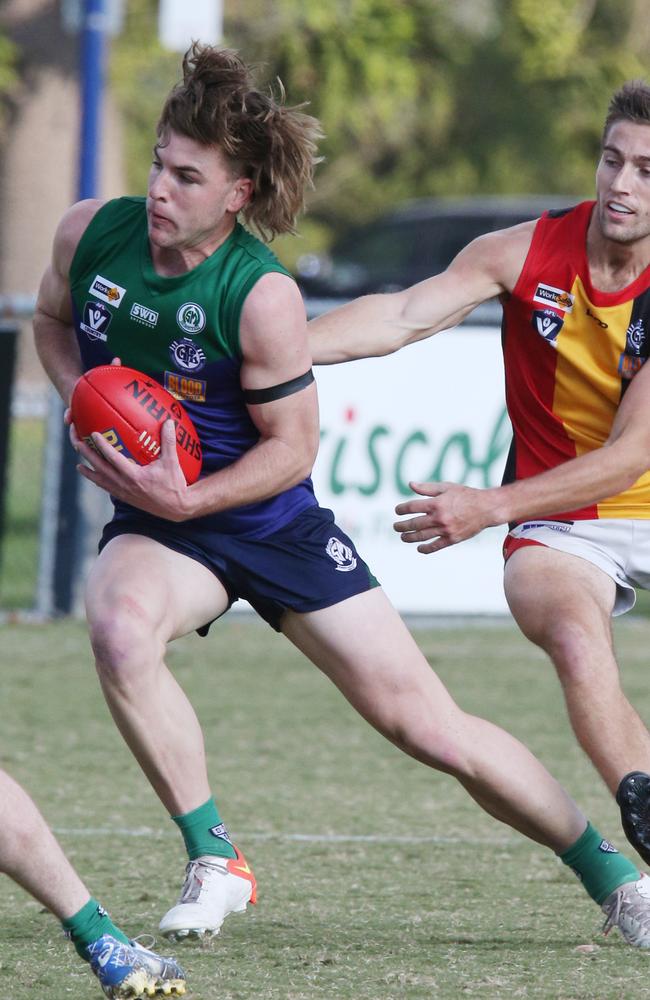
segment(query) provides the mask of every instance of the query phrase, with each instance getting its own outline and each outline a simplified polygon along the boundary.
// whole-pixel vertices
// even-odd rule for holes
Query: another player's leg
[[[3,804],[3,822],[0,831],[0,870],[11,877],[58,918],[80,957],[91,965],[106,996],[115,998],[128,997],[135,998],[152,996],[158,993],[180,996],[185,992],[185,973],[173,959],[164,958],[132,941],[113,923],[108,914],[98,902],[91,898],[87,889],[67,859],[59,844],[32,800],[22,788],[4,772],[0,770],[0,799]],[[53,982],[49,987],[52,996],[61,992]]]
[[[626,835],[645,862],[650,863],[650,776],[650,733],[621,688],[619,668],[614,655],[610,619],[616,593],[616,584],[607,574],[584,559],[541,546],[519,548],[506,563],[505,583],[507,598],[515,619],[524,634],[547,652],[554,664],[563,689],[570,721],[579,742],[617,799]]]
[[[101,685],[115,722],[158,795],[182,833],[189,859],[179,901],[162,919],[160,931],[171,938],[217,934],[226,914],[243,911],[249,901],[255,902],[255,880],[242,855],[234,848],[219,814],[209,787],[202,732],[194,709],[164,661],[167,641],[191,632],[222,613],[228,605],[228,595],[215,576],[199,562],[141,535],[122,535],[109,542],[95,564],[88,583],[86,600],[89,628]]]
[[[503,822],[557,853],[580,877],[588,893],[607,913],[609,921],[619,927],[629,942],[650,948],[650,879],[642,878],[634,864],[616,851],[591,826],[567,794],[543,766],[517,739],[490,723],[461,711],[430,667],[400,619],[381,590],[375,589],[320,611],[300,615],[288,612],[283,619],[283,631],[339,688],[357,710],[383,734],[408,754],[436,769],[454,775],[481,807]]]

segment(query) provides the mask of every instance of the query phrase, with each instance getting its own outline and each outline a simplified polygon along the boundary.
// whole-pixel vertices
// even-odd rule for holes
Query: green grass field
[[[553,856],[482,814],[455,782],[405,758],[360,720],[325,679],[280,637],[263,625],[230,615],[206,640],[190,637],[172,647],[170,664],[197,706],[206,734],[213,782],[222,813],[256,871],[260,886],[258,907],[229,919],[213,947],[172,945],[186,967],[195,1000],[393,1000],[524,997],[560,1000],[603,1000],[647,996],[650,956],[625,946],[619,936],[601,937],[602,916],[571,874]],[[175,899],[185,865],[180,838],[135,765],[108,716],[92,668],[83,624],[68,621],[43,625],[6,625],[1,629],[4,660],[0,762],[32,792],[86,882],[129,933],[155,933],[159,917]],[[464,706],[501,723],[523,738],[565,783],[597,825],[621,846],[617,809],[568,731],[558,686],[544,657],[506,624],[417,631],[428,658]],[[100,995],[96,982],[61,936],[56,921],[7,878],[0,880],[0,997],[90,1000]],[[617,639],[628,690],[643,714],[650,716],[647,653],[650,624],[638,618],[618,626]]]

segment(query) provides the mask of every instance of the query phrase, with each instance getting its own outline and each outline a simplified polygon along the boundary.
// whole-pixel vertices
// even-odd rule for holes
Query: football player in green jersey
[[[66,403],[82,368],[117,359],[162,381],[182,397],[202,441],[203,478],[189,487],[180,472],[172,424],[163,426],[161,458],[146,467],[135,466],[95,434],[96,453],[72,433],[73,442],[86,463],[79,472],[114,497],[115,515],[105,529],[87,590],[87,615],[99,677],[113,717],[162,802],[181,830],[190,860],[179,902],[161,919],[161,933],[175,939],[217,934],[225,916],[255,901],[255,879],[241,852],[232,844],[211,793],[201,729],[193,707],[164,661],[169,642],[194,630],[204,631],[241,596],[311,659],[339,688],[359,713],[402,750],[431,767],[452,774],[487,812],[560,855],[580,876],[588,892],[632,945],[650,946],[650,902],[643,903],[646,884],[635,866],[607,845],[560,786],[522,744],[497,727],[462,711],[444,688],[350,540],[315,499],[309,475],[320,437],[304,307],[295,283],[262,242],[241,226],[240,218],[264,237],[291,231],[315,162],[316,121],[257,89],[246,65],[233,52],[194,44],[184,58],[182,82],[169,95],[159,121],[147,197],[73,206],[57,230],[52,263],[43,279],[34,323],[42,363]]]

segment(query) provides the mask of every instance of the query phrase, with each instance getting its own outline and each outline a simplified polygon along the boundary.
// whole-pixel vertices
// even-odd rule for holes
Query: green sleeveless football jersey
[[[227,466],[255,445],[260,437],[248,414],[240,384],[241,353],[239,339],[239,323],[244,300],[257,281],[268,272],[288,273],[269,249],[239,224],[215,253],[189,272],[170,277],[159,276],[154,269],[148,240],[145,198],[124,197],[110,201],[100,208],[81,238],[69,272],[75,328],[85,371],[119,357],[122,363],[150,375],[183,402],[196,427],[202,446],[204,475]],[[275,498],[212,516],[216,529],[261,536],[284,525],[315,502],[310,478]]]

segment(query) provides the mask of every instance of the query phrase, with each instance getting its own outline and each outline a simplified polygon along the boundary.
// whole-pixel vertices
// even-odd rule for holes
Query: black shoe
[[[650,775],[641,771],[629,772],[621,781],[616,794],[616,801],[620,808],[622,825],[627,838],[646,864],[650,865]]]

